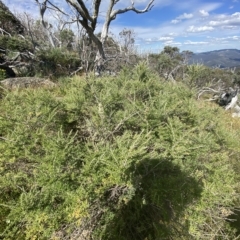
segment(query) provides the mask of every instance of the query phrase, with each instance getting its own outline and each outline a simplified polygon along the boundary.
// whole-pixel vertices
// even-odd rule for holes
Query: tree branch
[[[70,16],[64,12],[58,7],[52,3],[48,0],[46,1],[61,13],[66,16]]]
[[[82,17],[87,19],[88,21],[93,22],[93,20],[88,11],[86,7],[84,2],[81,0],[65,0],[68,2],[74,7],[75,7]]]
[[[151,10],[154,5],[153,4],[154,0],[151,0],[148,4],[145,9],[141,10],[135,8],[134,5],[134,1],[130,1],[132,2],[132,6],[127,7],[127,8],[115,10],[112,12],[110,18],[111,16],[111,20],[114,20],[115,19],[117,14],[121,14],[129,11],[133,11],[139,14],[147,12]],[[115,4],[117,2],[119,2],[115,0],[114,3]]]
[[[92,25],[92,29],[94,29],[95,31],[97,20],[97,18],[99,14],[99,9],[101,1],[102,0],[95,0],[94,3],[94,9],[92,19],[93,17]]]

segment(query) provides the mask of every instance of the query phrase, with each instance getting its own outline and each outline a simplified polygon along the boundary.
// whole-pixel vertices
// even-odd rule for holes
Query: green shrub
[[[6,77],[6,71],[4,69],[0,69],[0,81],[5,79]]]
[[[182,84],[172,84],[168,82],[162,82],[141,65],[136,67],[132,72],[124,71],[116,78],[108,77],[98,79],[90,78],[86,80],[78,78],[67,79],[57,88],[50,90],[46,89],[26,90],[10,92],[1,100],[0,111],[0,192],[0,230],[2,239],[79,239],[90,236],[95,239],[235,239],[235,231],[226,220],[239,203],[238,194],[239,152],[239,130],[234,128],[229,116],[220,108],[194,101],[194,93]]]
[[[64,49],[58,48],[54,48],[52,49],[42,50],[36,53],[39,60],[39,64],[35,67],[35,71],[39,74],[43,76],[51,76],[56,78],[60,76],[64,76],[68,75],[79,67],[81,66],[81,61],[77,55],[73,52],[70,52]]]
[[[207,67],[201,64],[191,64],[193,65],[188,65],[186,69],[186,73],[188,77],[188,78],[184,80],[192,87],[200,87],[208,85],[211,81],[212,80],[210,74],[210,68]]]
[[[202,64],[193,64],[191,65],[187,65],[185,71],[185,77],[184,82],[190,86],[191,87],[200,89],[207,86],[210,86],[211,88],[218,89],[224,88],[231,87],[235,84],[237,84],[237,74],[232,71],[225,69],[216,68],[212,68],[205,66]]]
[[[33,49],[31,42],[27,39],[19,38],[21,37],[15,36],[10,37],[7,35],[2,35],[4,36],[0,36],[0,44],[3,48],[8,50],[11,51],[21,51],[19,52],[28,51],[32,51]]]

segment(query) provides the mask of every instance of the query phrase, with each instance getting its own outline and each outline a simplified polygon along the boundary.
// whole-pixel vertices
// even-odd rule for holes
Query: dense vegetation
[[[188,60],[192,53],[188,51],[180,52],[178,48],[166,46],[161,53],[141,56],[134,52],[133,31],[125,29],[120,33],[120,43],[110,36],[105,43],[106,54],[109,58],[105,65],[110,71],[103,71],[99,78],[93,72],[96,47],[84,33],[78,40],[71,30],[50,28],[55,40],[55,47],[50,45],[48,37],[39,20],[35,20],[26,15],[21,21],[11,14],[8,8],[0,1],[0,17],[5,32],[0,36],[0,81],[11,75],[13,64],[17,76],[41,76],[56,81],[54,87],[40,87],[10,90],[0,85],[0,239],[7,240],[83,239],[104,240],[210,239],[214,240],[227,239],[239,239],[240,233],[239,216],[240,132],[240,120],[231,117],[231,113],[225,111],[215,103],[202,100],[210,96],[208,90],[239,86],[240,74],[236,69],[209,68],[201,64],[188,65]],[[21,31],[19,36],[17,29]]]
[[[195,91],[180,83],[176,84],[159,79],[157,75],[153,74],[145,64],[140,63],[132,70],[123,70],[116,78],[108,77],[86,79],[79,77],[61,79],[58,87],[50,89],[45,88],[8,91],[3,91],[0,108],[1,115],[0,124],[0,231],[2,239],[87,239],[174,239],[233,239],[237,237],[239,228],[230,222],[239,205],[239,177],[240,137],[239,120],[233,118],[216,105],[194,100],[196,95]]]

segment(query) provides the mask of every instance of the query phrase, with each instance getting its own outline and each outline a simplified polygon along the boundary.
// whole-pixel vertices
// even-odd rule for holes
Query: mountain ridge
[[[198,53],[194,53],[190,59],[189,60],[189,64],[193,64],[200,63],[210,67],[229,68],[236,67],[240,67],[240,50],[238,49],[219,49],[221,50],[216,50],[205,52]]]

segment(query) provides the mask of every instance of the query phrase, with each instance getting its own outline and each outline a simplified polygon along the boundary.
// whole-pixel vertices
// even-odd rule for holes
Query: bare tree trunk
[[[105,21],[103,27],[102,26],[101,36],[100,43],[101,41],[101,46],[98,47],[98,51],[96,55],[95,62],[96,70],[98,74],[101,74],[101,72],[103,69],[104,62],[106,59],[104,48],[104,45],[106,40],[108,36],[109,28],[111,20],[111,14],[114,4],[115,1],[113,0],[111,0],[107,13]]]
[[[41,2],[40,4],[38,0],[35,1],[38,3],[40,9],[41,21],[43,26],[46,31],[49,41],[52,47],[55,48],[56,46],[54,42],[52,34],[47,25],[44,21],[44,14],[47,8],[47,5],[46,4],[47,0],[45,0],[41,5]]]

